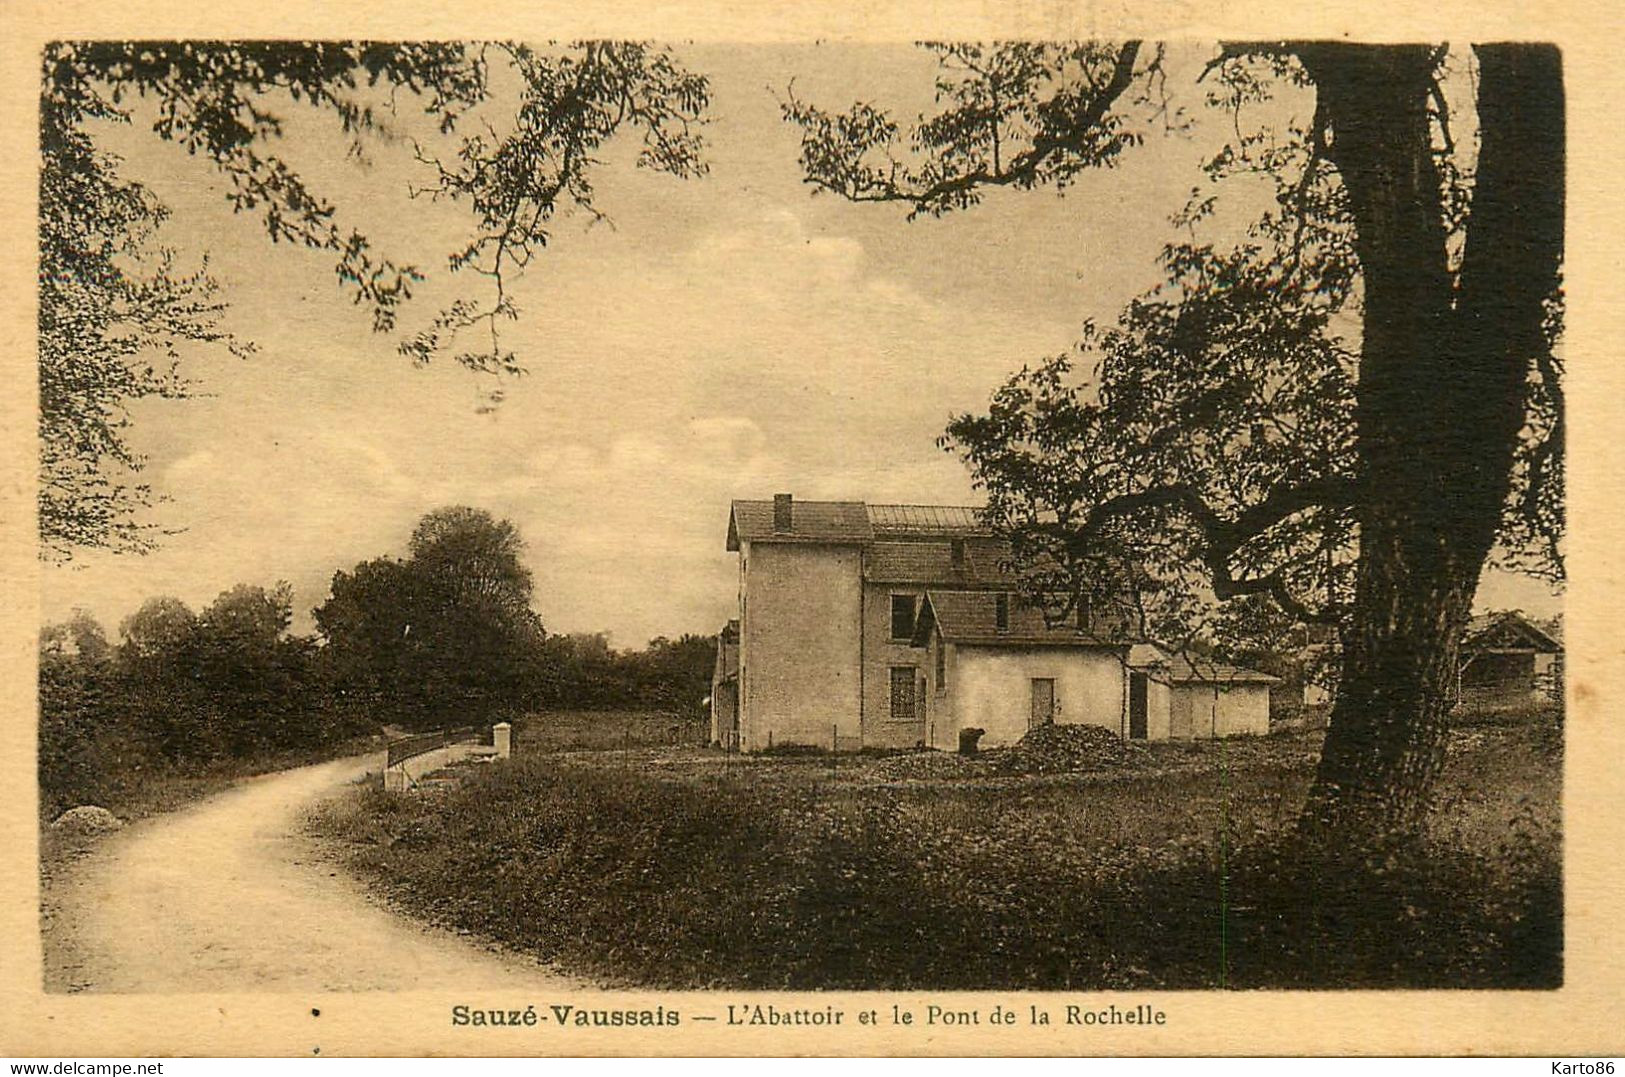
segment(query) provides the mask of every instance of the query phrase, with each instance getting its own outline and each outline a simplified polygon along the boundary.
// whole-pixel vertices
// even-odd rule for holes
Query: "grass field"
[[[346,846],[352,865],[413,915],[527,949],[610,985],[767,988],[1428,987],[1551,987],[1561,982],[1561,728],[1551,714],[1526,714],[1457,729],[1423,856],[1382,863],[1301,865],[1290,834],[1323,734],[1302,732],[1231,742],[1139,747],[1111,768],[1062,775],[1009,773],[995,753],[973,761],[941,754],[741,758],[678,743],[638,748],[593,747],[561,726],[550,749],[533,727],[513,763],[471,773],[463,787],[433,799],[362,791],[311,821],[316,832]]]
[[[654,746],[697,745],[705,743],[709,729],[708,719],[656,711],[619,710],[553,711],[520,718],[515,723],[515,743],[533,751],[557,752],[561,751],[641,748]]]

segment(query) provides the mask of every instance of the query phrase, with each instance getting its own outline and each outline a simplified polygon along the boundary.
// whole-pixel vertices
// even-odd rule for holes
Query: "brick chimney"
[[[793,497],[788,492],[774,495],[774,532],[788,533],[793,530]]]

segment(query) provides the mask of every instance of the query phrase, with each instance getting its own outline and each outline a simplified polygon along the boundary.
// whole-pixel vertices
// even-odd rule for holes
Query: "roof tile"
[[[794,501],[792,507],[792,528],[785,532],[774,528],[774,502],[770,500],[735,500],[732,507],[727,549],[737,549],[740,541],[864,544],[873,540],[873,532],[863,502],[838,502]]]
[[[931,615],[947,642],[983,646],[1119,646],[1117,642],[1067,626],[1051,626],[1046,623],[1043,611],[1022,601],[1014,594],[1008,594],[1008,627],[1000,630],[997,616],[999,591],[960,591],[934,590],[927,593]]]
[[[865,564],[865,578],[872,582],[940,585],[956,589],[973,589],[986,586],[1013,586],[1013,578],[1004,566],[1011,553],[1007,543],[986,538],[970,538],[964,541],[964,562],[956,567],[953,558],[953,543],[949,541],[877,541],[869,548]]]
[[[969,506],[914,505],[892,504],[872,504],[867,506],[867,514],[877,536],[897,535],[901,534],[943,536],[991,534],[991,530],[982,520],[981,509]]]

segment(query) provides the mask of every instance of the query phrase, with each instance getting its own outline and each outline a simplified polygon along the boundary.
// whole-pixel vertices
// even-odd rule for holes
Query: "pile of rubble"
[[[998,754],[998,769],[1010,773],[1033,774],[1050,774],[1107,769],[1120,766],[1130,759],[1131,750],[1115,730],[1093,725],[1066,725],[1053,723],[1034,727],[1013,746]]]

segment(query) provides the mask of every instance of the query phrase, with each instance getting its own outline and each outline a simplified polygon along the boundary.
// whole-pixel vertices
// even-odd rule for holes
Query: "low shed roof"
[[[1048,646],[1098,647],[1118,648],[1126,645],[1068,626],[1050,626],[1042,610],[1019,600],[1017,595],[994,591],[962,591],[932,590],[927,592],[925,606],[916,628],[915,644],[925,644],[934,625],[947,642],[963,645],[1002,647]],[[998,614],[1001,596],[1006,605],[1005,627],[1000,627]]]
[[[1517,611],[1504,611],[1478,615],[1471,618],[1463,635],[1461,649],[1466,652],[1515,651],[1527,651],[1537,653],[1557,653],[1563,649],[1562,642],[1545,629]]]
[[[1133,661],[1134,669],[1149,674],[1153,679],[1172,684],[1210,684],[1214,685],[1251,684],[1267,685],[1280,682],[1281,678],[1264,672],[1221,662],[1201,656],[1182,654],[1154,645],[1145,659]]]

